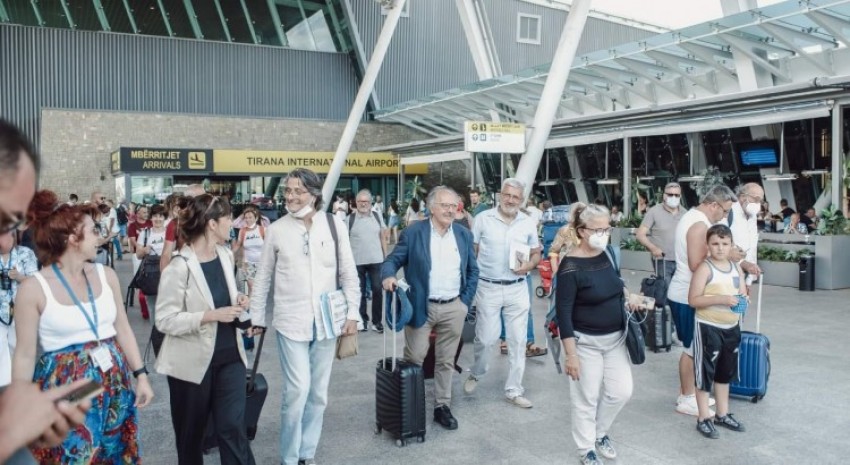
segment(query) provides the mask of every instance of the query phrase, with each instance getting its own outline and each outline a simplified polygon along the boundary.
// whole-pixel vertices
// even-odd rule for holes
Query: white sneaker
[[[527,409],[533,407],[532,402],[526,398],[520,395],[512,397],[506,397],[506,400],[514,405],[518,406],[518,407]]]
[[[684,395],[679,395],[677,399],[677,404],[682,402],[686,397],[690,397],[695,399],[695,395],[686,396]],[[715,399],[711,397],[709,397],[709,407],[713,407],[716,403]]]
[[[677,404],[675,410],[680,413],[693,416],[699,416],[699,412],[697,403],[695,395],[680,395],[677,400]],[[715,412],[709,408],[709,415],[713,417]],[[709,405],[713,404],[713,399],[710,399]]]
[[[464,383],[463,389],[466,394],[472,394],[475,390],[479,381],[474,376],[470,375]]]

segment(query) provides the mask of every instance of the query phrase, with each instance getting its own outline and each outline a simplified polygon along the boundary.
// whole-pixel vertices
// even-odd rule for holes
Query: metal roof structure
[[[809,82],[815,79],[850,74],[850,63],[837,57],[850,46],[850,0],[792,0],[654,36],[648,39],[576,57],[569,75],[567,87],[560,102],[558,121],[594,119],[642,110],[646,111],[686,102],[710,101],[744,92],[739,83],[735,55],[746,57],[759,72],[771,77],[774,89]],[[382,109],[373,114],[378,121],[401,123],[439,138],[462,135],[464,120],[490,120],[495,113],[504,121],[531,123],[550,68],[548,64],[512,74],[471,84]]]

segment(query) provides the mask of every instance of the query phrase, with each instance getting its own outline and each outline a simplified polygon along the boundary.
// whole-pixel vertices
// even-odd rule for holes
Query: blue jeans
[[[306,341],[294,341],[276,332],[283,379],[283,400],[281,406],[280,454],[283,465],[297,465],[299,459],[314,458],[322,430],[324,412],[328,399],[328,389],[337,340],[333,339]]]
[[[530,276],[527,279],[530,301],[528,316],[527,333],[527,343],[534,343],[535,340],[534,335],[532,312],[531,310],[533,303],[533,298],[534,294],[532,284],[532,280]],[[501,327],[500,340],[503,341],[506,339],[506,333],[504,321],[504,316],[500,314]]]
[[[119,236],[114,236],[116,237],[113,237],[112,241],[116,255],[117,255],[118,259],[122,259],[123,256],[123,252]]]

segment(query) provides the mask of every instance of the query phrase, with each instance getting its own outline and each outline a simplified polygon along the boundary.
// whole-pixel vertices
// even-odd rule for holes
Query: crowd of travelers
[[[223,464],[254,464],[245,426],[246,353],[254,339],[268,331],[276,341],[283,378],[279,455],[284,465],[315,464],[338,339],[364,330],[385,331],[381,294],[404,288],[413,309],[404,327],[404,360],[421,365],[434,344],[434,422],[451,431],[460,426],[451,409],[455,359],[467,315],[475,311],[474,363],[461,388],[470,397],[488,379],[498,344],[508,363],[502,393],[507,404],[526,410],[534,406],[523,384],[526,358],[547,353],[533,344],[531,275],[543,258],[538,226],[552,213],[551,204],[525,205],[530,188],[514,177],[503,181],[494,206],[482,201],[482,192],[472,190],[468,212],[456,191],[443,185],[432,188],[423,202],[415,198],[403,213],[395,200],[386,204],[367,190],[358,191],[352,204],[340,196],[328,207],[322,197],[322,179],[309,169],[295,169],[282,180],[287,215],[271,223],[256,208],[248,207],[235,219],[228,198],[207,194],[199,184],[168,197],[162,205],[116,206],[98,191],[82,204],[75,195],[61,202],[51,190],[35,191],[40,159],[18,129],[0,120],[0,261],[3,286],[0,301],[0,383],[9,385],[0,396],[0,463],[120,463],[140,463],[138,412],[154,399],[147,368],[125,311],[122,285],[100,250],[112,248],[118,260],[131,252],[134,269],[158,262],[162,277],[157,291],[146,294],[144,315],[154,322],[155,371],[167,377],[178,464],[203,464],[204,436],[209,419]],[[657,274],[665,276],[677,338],[682,342],[676,411],[697,417],[696,429],[707,438],[718,438],[717,426],[741,433],[746,427],[729,410],[729,384],[737,374],[737,345],[741,338],[738,314],[732,311],[760,273],[755,252],[765,216],[763,188],[747,183],[734,192],[725,186],[712,187],[690,211],[681,207],[681,185],[668,183],[660,204],[647,208],[636,237],[651,253]],[[629,310],[637,311],[610,247],[612,212],[602,205],[575,203],[546,258],[557,272],[553,303],[570,389],[572,435],[581,463],[598,464],[618,456],[608,432],[633,392],[631,365],[624,341]],[[326,295],[338,291],[347,309],[339,333],[321,324]],[[96,393],[68,402],[67,394],[93,384]],[[28,229],[32,249],[18,244],[21,228]],[[791,231],[804,222],[789,212]]]

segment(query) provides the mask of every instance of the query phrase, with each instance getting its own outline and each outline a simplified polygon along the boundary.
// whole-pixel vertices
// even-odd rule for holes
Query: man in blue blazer
[[[429,220],[416,222],[402,231],[398,244],[382,265],[381,274],[384,290],[391,291],[396,288],[396,273],[403,267],[405,278],[410,287],[408,292],[413,308],[413,315],[405,330],[405,343],[404,358],[412,363],[421,365],[429,349],[429,337],[432,329],[436,332],[435,351],[435,403],[434,420],[447,429],[454,430],[459,426],[450,409],[452,380],[454,361],[465,318],[476,292],[479,271],[476,260],[471,232],[463,226],[453,225],[454,215],[460,198],[451,188],[439,186],[431,190],[427,198],[427,205],[431,214]]]

